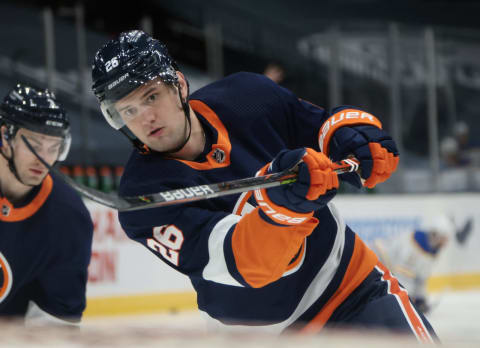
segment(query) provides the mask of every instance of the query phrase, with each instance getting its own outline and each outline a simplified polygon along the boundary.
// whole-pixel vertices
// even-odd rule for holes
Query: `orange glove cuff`
[[[327,156],[310,148],[306,148],[307,154],[303,157],[303,161],[307,164],[310,175],[310,186],[306,196],[307,200],[315,200],[325,193],[329,190],[340,187],[337,174],[332,170],[331,166],[332,162]]]

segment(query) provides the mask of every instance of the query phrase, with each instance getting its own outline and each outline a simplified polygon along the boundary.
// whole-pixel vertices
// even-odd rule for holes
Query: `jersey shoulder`
[[[242,136],[250,133],[250,137],[265,136],[262,130],[272,128],[286,132],[286,120],[292,113],[294,105],[298,103],[298,98],[291,92],[275,83],[268,78],[260,74],[241,72],[229,76],[204,87],[192,94],[190,100],[199,101],[207,105],[218,117],[229,132],[237,134],[239,132]]]
[[[55,218],[50,225],[57,225],[64,229],[67,225],[69,231],[74,231],[79,230],[82,235],[90,238],[93,233],[93,223],[89,212],[79,194],[55,174],[50,174],[53,181],[53,186],[51,194],[47,202],[49,206],[49,210],[54,212]]]
[[[256,85],[274,88],[278,86],[273,81],[261,74],[254,73],[250,72],[237,72],[207,85],[203,87],[192,93],[191,97],[194,99],[199,96],[214,89],[224,90],[226,86],[227,87],[238,87],[236,88],[245,87],[252,87],[252,85]]]
[[[226,105],[251,105],[269,103],[275,103],[284,98],[295,98],[293,93],[282,87],[263,75],[249,72],[238,72],[208,85],[196,91],[192,94],[190,99],[199,100],[203,101],[210,106],[215,107]]]
[[[57,204],[66,209],[81,213],[87,211],[86,207],[80,195],[71,187],[67,184],[58,176],[54,174],[50,174],[52,178],[53,182],[53,186],[51,195],[51,199]]]

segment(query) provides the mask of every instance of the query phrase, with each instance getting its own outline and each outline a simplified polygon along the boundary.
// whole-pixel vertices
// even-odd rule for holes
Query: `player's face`
[[[39,185],[48,173],[48,170],[30,150],[20,136],[24,134],[25,137],[39,156],[51,166],[58,158],[62,143],[62,138],[53,136],[46,135],[28,130],[23,128],[20,128],[11,144],[13,150],[15,167],[20,178],[24,184],[31,185]]]
[[[174,87],[164,84],[159,78],[138,88],[125,97],[118,101],[115,106],[127,126],[135,135],[140,140],[151,149],[157,151],[168,151],[177,147],[185,140],[185,129],[186,121],[178,94],[178,90]]]

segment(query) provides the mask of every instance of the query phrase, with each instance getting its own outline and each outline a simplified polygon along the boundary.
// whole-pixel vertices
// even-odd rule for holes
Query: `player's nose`
[[[152,123],[156,120],[156,116],[155,112],[152,108],[148,108],[144,110],[144,111],[140,116],[141,121],[143,125],[148,125]]]

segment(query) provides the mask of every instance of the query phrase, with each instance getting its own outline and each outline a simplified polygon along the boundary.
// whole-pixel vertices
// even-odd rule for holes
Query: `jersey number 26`
[[[179,252],[184,240],[183,232],[173,225],[164,225],[162,226],[158,226],[153,228],[153,238],[148,238],[147,243],[150,248],[158,252],[163,257],[171,263],[178,267],[179,257]]]

